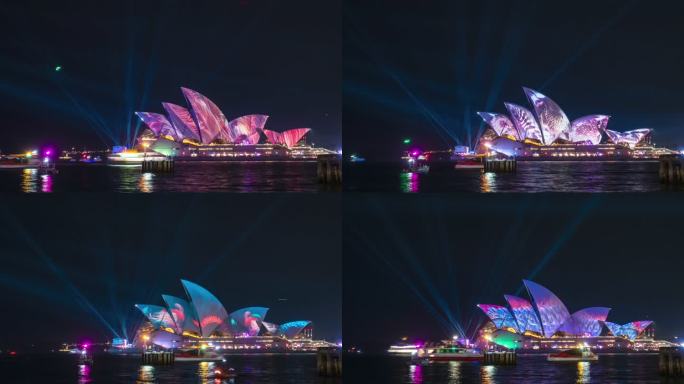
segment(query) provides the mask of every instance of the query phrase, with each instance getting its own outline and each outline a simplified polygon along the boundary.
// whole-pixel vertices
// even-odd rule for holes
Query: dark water
[[[0,169],[0,192],[73,192],[77,191],[144,192],[311,192],[328,191],[329,187],[322,186],[318,183],[316,173],[317,163],[311,162],[177,162],[173,173],[167,174],[142,173],[140,166],[109,166],[101,164],[58,164],[59,173],[54,175],[42,175],[35,169]]]
[[[348,191],[380,192],[569,192],[649,192],[681,189],[662,185],[658,179],[659,162],[524,162],[520,161],[516,173],[484,173],[480,170],[455,170],[447,167],[443,169],[432,169],[426,174],[401,172],[403,165],[399,163],[369,163],[345,164],[344,189]]]
[[[215,379],[213,375],[215,363],[177,363],[172,366],[141,366],[139,357],[131,357],[104,355],[96,355],[92,366],[78,366],[76,355],[53,353],[53,354],[0,357],[0,383],[76,383],[80,384],[93,383],[167,383],[171,384],[186,383],[231,383],[227,380]],[[239,376],[233,382],[237,384],[281,383],[322,384],[340,384],[341,380],[319,378],[316,369],[316,355],[284,355],[262,356],[248,355],[246,356],[228,356],[226,365],[235,369]]]
[[[487,366],[476,363],[441,363],[424,366],[409,365],[406,357],[353,355],[345,357],[344,380],[350,383],[394,383],[398,384],[467,383],[525,383],[548,384],[575,383],[682,383],[684,380],[666,379],[660,377],[658,373],[658,355],[638,356],[618,355],[614,356],[602,355],[597,363],[548,363],[543,356],[519,356],[517,366]]]

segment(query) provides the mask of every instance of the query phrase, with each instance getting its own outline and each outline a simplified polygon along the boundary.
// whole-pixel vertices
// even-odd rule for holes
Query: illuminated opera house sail
[[[652,346],[653,328],[653,321],[635,321],[620,325],[606,321],[611,308],[601,307],[588,307],[571,313],[560,299],[548,289],[532,281],[522,280],[531,300],[509,294],[504,296],[508,306],[492,304],[477,304],[490,321],[482,330],[483,338],[492,343],[501,345],[508,348],[543,349],[570,347],[579,343],[590,343],[592,347],[607,348],[616,348],[620,345],[632,348],[636,345],[648,344]]]
[[[180,87],[188,108],[168,102],[161,103],[166,114],[147,112],[135,112],[147,128],[138,138],[138,142],[145,150],[182,159],[225,160],[274,160],[281,159],[292,160],[314,158],[321,154],[330,154],[335,152],[326,149],[305,144],[305,138],[310,132],[311,128],[296,128],[279,132],[265,128],[269,116],[260,114],[245,115],[229,120],[214,102],[202,94],[189,88]]]
[[[508,114],[485,112],[477,112],[487,127],[475,149],[480,153],[491,153],[522,158],[566,159],[571,158],[597,159],[603,157],[656,157],[661,154],[669,153],[669,150],[655,148],[651,143],[652,129],[644,128],[622,132],[606,129],[611,116],[600,114],[596,114],[580,117],[571,121],[557,103],[547,96],[535,90],[522,88],[532,108],[528,109],[520,105],[506,102],[504,104]]]
[[[280,324],[265,321],[270,308],[262,307],[249,307],[238,309],[229,313],[218,299],[210,291],[195,283],[185,280],[181,280],[187,299],[170,295],[162,295],[163,305],[149,304],[136,304],[135,306],[148,320],[137,332],[135,344],[148,343],[159,348],[204,348],[209,347],[226,352],[259,352],[302,351],[321,346],[328,346],[327,342],[313,340],[313,325],[311,321],[305,320],[291,321]]]

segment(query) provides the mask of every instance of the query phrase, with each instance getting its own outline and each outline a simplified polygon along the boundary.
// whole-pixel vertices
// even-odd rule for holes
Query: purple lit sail
[[[507,308],[503,306],[490,304],[478,304],[477,306],[489,317],[494,324],[496,328],[502,329],[511,328],[517,332],[519,332],[518,324]]]
[[[195,123],[189,111],[183,107],[170,103],[164,102],[162,104],[168,115],[170,121],[175,128],[180,140],[187,139],[194,140],[200,142],[199,132]]]
[[[600,335],[602,327],[602,324],[607,318],[610,308],[600,307],[590,307],[578,311],[574,313],[560,326],[558,330],[570,335],[588,336],[595,337]]]
[[[605,129],[607,135],[611,141],[615,144],[619,144],[628,145],[631,149],[641,142],[652,130],[647,128],[638,129],[624,132],[622,133]]]
[[[566,307],[558,297],[546,288],[538,284],[528,280],[522,280],[533,300],[538,312],[542,324],[543,334],[546,337],[551,337],[566,320],[570,315]]]
[[[196,91],[184,87],[180,87],[188,103],[192,109],[192,115],[199,129],[201,142],[205,144],[211,143],[227,125],[227,121],[224,115],[218,107],[210,99]]]
[[[178,136],[174,128],[169,121],[164,115],[156,113],[146,112],[135,112],[135,113],[157,137],[166,135],[171,136],[174,140],[178,140]]]
[[[510,103],[504,103],[510,114],[519,136],[520,140],[529,139],[536,140],[543,144],[543,141],[540,127],[531,111],[521,106]]]
[[[522,143],[518,141],[511,140],[505,137],[498,137],[490,142],[490,149],[494,151],[505,155],[510,157],[514,157],[522,154],[524,149]]]
[[[528,331],[535,332],[541,335],[542,334],[541,323],[531,304],[528,300],[512,295],[503,295],[511,308],[521,333]]]
[[[222,134],[222,138],[227,141],[233,143],[241,143],[245,142],[249,144],[257,144],[253,141],[256,133],[263,129],[269,116],[265,115],[253,114],[251,115],[242,116],[230,121],[227,125]],[[258,143],[258,135],[256,135],[257,141]]]
[[[518,132],[516,128],[509,118],[503,114],[499,114],[486,112],[476,112],[483,120],[487,124],[493,129],[498,136],[510,136],[518,140],[521,139]]]
[[[601,142],[602,134],[606,127],[611,116],[601,115],[589,115],[577,119],[572,122],[570,132],[568,136],[569,140],[572,142],[578,143],[587,142],[593,145],[597,145]]]
[[[606,326],[614,336],[624,337],[632,341],[633,341],[647,328],[654,322],[650,321],[638,321],[632,322],[622,325],[606,321],[604,323]]]
[[[550,145],[558,138],[570,130],[570,122],[565,114],[555,102],[546,96],[532,89],[523,88],[530,102],[533,106],[538,118],[541,128],[544,145]]]

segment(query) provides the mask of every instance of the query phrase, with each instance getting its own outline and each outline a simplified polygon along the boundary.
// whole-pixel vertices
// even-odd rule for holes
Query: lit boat
[[[431,362],[465,361],[463,362],[476,361],[482,361],[484,356],[482,352],[475,349],[452,346],[448,346],[446,347],[439,347],[427,353],[427,359]]]
[[[397,345],[391,345],[387,351],[387,352],[391,354],[402,355],[411,355],[417,352],[420,346],[406,343],[401,343]]]
[[[478,159],[464,158],[457,160],[454,166],[454,169],[482,169],[485,167],[484,166],[483,162]]]
[[[190,351],[177,351],[175,354],[175,361],[180,362],[201,362],[222,361],[224,360],[224,356],[213,351],[188,350]]]
[[[165,157],[154,152],[146,152],[130,151],[131,150],[110,154],[108,158],[110,164],[141,164],[145,161],[156,160],[164,160]]]
[[[555,353],[548,354],[547,361],[556,362],[570,362],[593,361],[598,361],[598,355],[594,353],[587,347],[582,347],[578,348],[570,349]]]

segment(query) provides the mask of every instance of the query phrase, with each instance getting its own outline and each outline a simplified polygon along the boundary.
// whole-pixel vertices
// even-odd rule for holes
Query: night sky
[[[684,335],[681,289],[682,259],[677,245],[681,234],[681,218],[684,212],[679,196],[660,195],[657,200],[651,195],[500,195],[494,196],[462,195],[348,195],[344,196],[344,285],[343,317],[345,343],[379,353],[405,335],[412,340],[441,340],[453,336],[458,323],[470,337],[487,318],[475,305],[479,303],[506,305],[503,294],[516,294],[528,297],[522,289],[522,279],[530,279],[549,288],[565,303],[571,313],[584,307],[601,306],[612,308],[607,320],[622,324],[637,320],[652,320],[656,322],[656,337],[662,340]]]
[[[208,194],[200,195],[88,195],[70,194],[45,197],[6,196],[0,210],[0,253],[2,257],[0,306],[3,314],[0,318],[0,350],[11,348],[26,350],[32,343],[39,349],[59,346],[61,342],[104,341],[126,331],[130,339],[145,318],[132,306],[137,303],[163,305],[161,293],[185,297],[180,278],[193,281],[205,287],[221,300],[228,312],[247,306],[265,306],[271,308],[265,320],[278,323],[294,320],[314,320],[314,337],[337,342],[341,339],[341,268],[340,195],[291,195]]]
[[[537,89],[557,102],[571,120],[588,114],[606,114],[612,116],[607,128],[620,131],[646,127],[655,129],[654,143],[675,149],[684,144],[684,104],[684,50],[680,42],[684,32],[684,2],[631,0],[571,1],[522,0],[394,1],[391,7],[380,1],[349,0],[344,3],[344,78],[343,119],[345,152],[356,152],[369,159],[396,159],[404,148],[401,142],[404,137],[413,138],[415,145],[424,148],[449,148],[458,143],[473,143],[483,125],[475,112],[482,111],[505,113],[504,101],[529,106],[521,87]]]
[[[139,122],[133,111],[163,112],[161,101],[187,105],[179,88],[185,86],[196,90],[213,100],[229,119],[255,113],[271,115],[266,127],[277,131],[310,126],[309,142],[337,150],[341,145],[341,1],[279,1],[257,0],[195,1],[30,1],[4,2],[0,6],[0,129],[4,133],[0,148],[3,152],[22,151],[48,142],[63,147],[103,148],[130,141]]]

